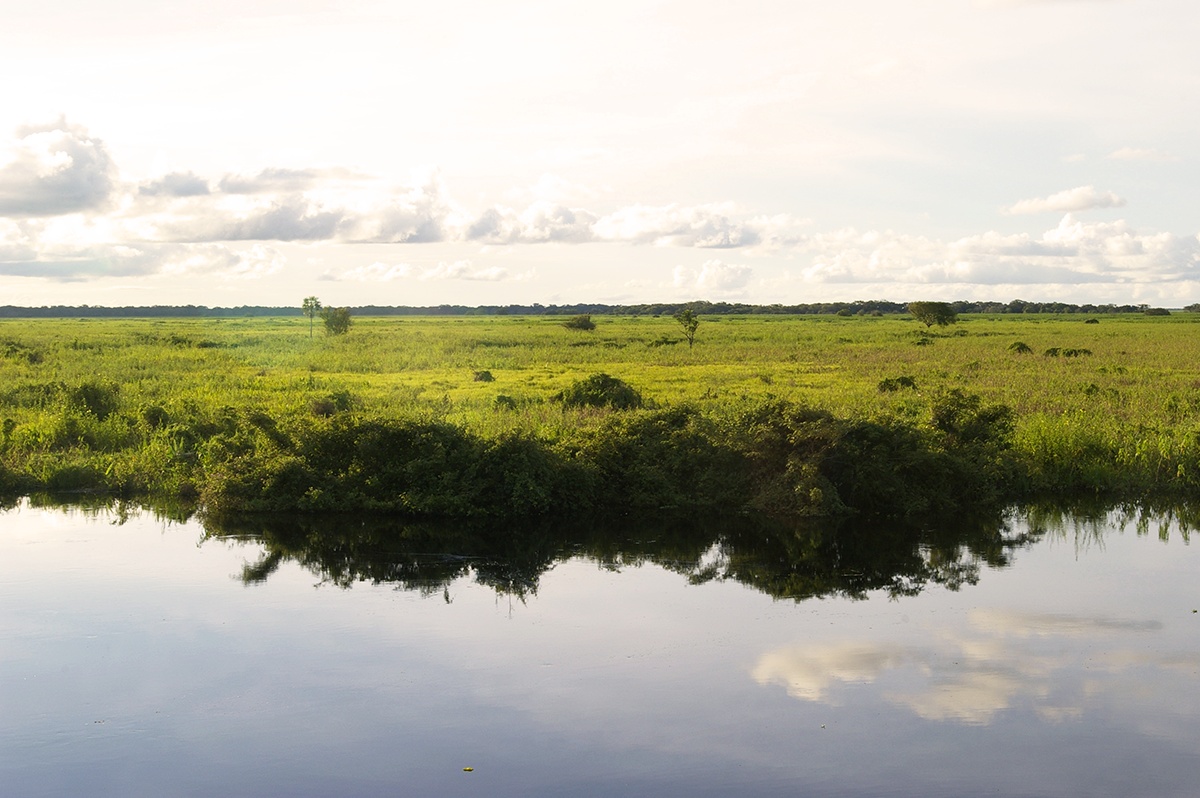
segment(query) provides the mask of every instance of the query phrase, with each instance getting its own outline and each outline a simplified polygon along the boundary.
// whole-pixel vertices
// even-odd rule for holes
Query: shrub
[[[595,329],[596,325],[592,320],[589,314],[575,316],[563,323],[563,326],[568,329],[586,331],[590,331]]]
[[[320,311],[324,324],[327,335],[338,335],[345,334],[350,328],[352,321],[350,311],[348,307],[340,308],[326,308]]]
[[[1025,354],[1032,353],[1033,350],[1028,345],[1020,341],[1009,344],[1008,351],[1018,354]]]
[[[604,373],[598,373],[576,382],[554,397],[566,407],[609,407],[620,410],[636,409],[642,407],[642,397],[637,391],[621,380]]]
[[[904,388],[916,390],[917,386],[913,378],[909,376],[901,376],[893,378],[886,378],[878,383],[877,387],[880,392],[895,392]]]
[[[143,420],[148,427],[155,430],[165,427],[170,423],[170,417],[166,410],[160,406],[156,405],[151,405],[143,408],[141,415]]]
[[[96,417],[99,421],[104,421],[109,415],[117,410],[119,405],[118,388],[115,384],[97,381],[85,381],[69,393],[69,402],[74,406],[87,411]]]
[[[1098,319],[1091,318],[1084,321],[1085,324],[1098,324],[1100,323]]]
[[[1171,315],[1169,310],[1165,308],[1147,308],[1143,311],[1145,316],[1167,316]]]
[[[495,378],[490,371],[485,370],[483,371],[476,371],[473,375],[473,381],[478,382],[493,382]]]

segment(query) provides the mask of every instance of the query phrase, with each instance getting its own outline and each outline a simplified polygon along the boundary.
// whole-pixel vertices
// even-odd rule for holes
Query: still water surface
[[[1194,796],[1200,793],[1200,614],[1200,556],[1169,520],[1139,533],[1134,518],[1111,513],[1096,520],[1014,513],[1003,523],[935,534],[863,529],[803,533],[676,526],[636,533],[532,531],[520,543],[470,531],[288,521],[211,528],[124,509],[39,509],[26,502],[0,514],[0,793],[9,796],[509,796],[718,796]]]

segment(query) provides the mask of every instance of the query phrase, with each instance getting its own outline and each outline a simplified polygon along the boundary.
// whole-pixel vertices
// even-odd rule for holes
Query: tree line
[[[686,310],[698,315],[874,315],[909,313],[909,303],[884,300],[858,300],[850,302],[828,302],[785,305],[781,304],[764,305],[701,301],[623,305],[588,303],[561,305],[494,305],[472,306],[443,304],[434,306],[352,306],[348,308],[353,316],[492,316],[515,315],[576,316],[586,314],[601,315],[674,316]],[[103,306],[84,305],[27,307],[8,305],[0,307],[0,318],[147,318],[304,316],[301,307],[263,306],[210,307],[201,305]],[[946,303],[958,314],[1075,314],[1107,314],[1144,313],[1152,308],[1144,304],[1075,304],[1060,302],[1032,302],[1016,299],[1007,303],[958,301]],[[1190,312],[1200,311],[1200,306],[1191,305],[1183,309]]]

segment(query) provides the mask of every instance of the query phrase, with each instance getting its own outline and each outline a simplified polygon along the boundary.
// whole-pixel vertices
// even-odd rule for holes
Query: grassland
[[[597,317],[594,331],[569,330],[553,317],[359,318],[346,336],[311,338],[304,318],[137,320],[7,320],[0,322],[0,480],[9,491],[98,490],[124,495],[188,496],[225,509],[373,509],[433,515],[533,514],[582,507],[602,513],[640,501],[646,507],[740,503],[785,513],[841,512],[869,503],[875,485],[892,481],[895,501],[879,510],[915,513],[969,502],[970,495],[924,496],[938,490],[1004,500],[1047,494],[1188,496],[1200,487],[1200,316],[1146,317],[1130,314],[1097,316],[966,316],[955,326],[930,330],[906,317],[704,317],[691,349],[671,317]],[[640,392],[646,407],[633,411],[564,406],[553,397],[596,372],[616,376]]]

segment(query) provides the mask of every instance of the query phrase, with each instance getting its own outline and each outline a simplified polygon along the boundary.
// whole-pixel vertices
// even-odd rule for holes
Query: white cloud
[[[1127,201],[1112,192],[1100,192],[1090,185],[1059,192],[1048,197],[1022,200],[1002,211],[1010,215],[1028,214],[1047,212],[1072,212],[1103,208],[1123,207]]]
[[[44,217],[99,210],[107,204],[113,191],[116,168],[103,142],[91,136],[84,126],[67,123],[63,116],[56,121],[41,125],[25,125],[17,129],[15,141],[11,142],[0,166],[0,215],[12,218]]]
[[[35,258],[22,257],[30,252],[0,245],[0,274],[37,277],[61,281],[76,281],[100,277],[204,274],[227,280],[255,279],[282,271],[286,258],[274,247],[258,244],[247,250],[239,250],[223,244],[203,244],[97,244],[81,246],[41,245],[34,250]]]
[[[1166,280],[1193,279],[1200,275],[1200,239],[1194,236],[1181,237],[1166,233],[1140,234],[1124,222],[1084,223],[1067,213],[1057,227],[1036,238],[1026,234],[1008,235],[990,232],[949,242],[886,231],[859,232],[851,228],[814,235],[797,249],[812,255],[812,265],[801,272],[801,280],[812,283],[1029,285],[1125,282],[1148,283]]]
[[[519,274],[513,275],[506,269],[502,267],[492,267],[476,271],[469,260],[463,260],[450,264],[443,262],[433,269],[427,270],[418,277],[422,280],[455,280],[478,281],[525,281],[533,278],[535,274],[533,270]]]
[[[1117,160],[1169,162],[1181,160],[1170,153],[1151,149],[1139,149],[1126,147],[1115,151],[1106,156],[1106,159]]]
[[[760,656],[750,676],[762,686],[782,685],[789,696],[802,700],[837,705],[845,692],[879,682],[879,696],[928,720],[980,725],[991,723],[1001,711],[1026,703],[1042,718],[1054,721],[1081,715],[1089,698],[1073,687],[1072,675],[1087,670],[1094,680],[1105,680],[1105,691],[1116,696],[1137,685],[1164,682],[1159,701],[1173,701],[1178,685],[1170,682],[1170,671],[1193,675],[1197,658],[1192,652],[1165,652],[1148,650],[1144,636],[1162,630],[1162,623],[1109,617],[1055,615],[1032,612],[972,611],[967,629],[938,629],[933,642],[923,645],[852,641],[802,644],[769,651]],[[1096,641],[1103,641],[1103,655],[1095,654]],[[1146,668],[1155,670],[1158,679],[1147,679]]]
[[[411,275],[413,269],[410,265],[402,263],[391,266],[380,261],[369,265],[357,267],[345,272],[337,279],[364,282],[386,282]]]
[[[750,266],[722,263],[718,260],[707,260],[698,272],[677,265],[672,274],[672,287],[693,289],[707,295],[720,295],[729,294],[745,287],[754,271]]]

